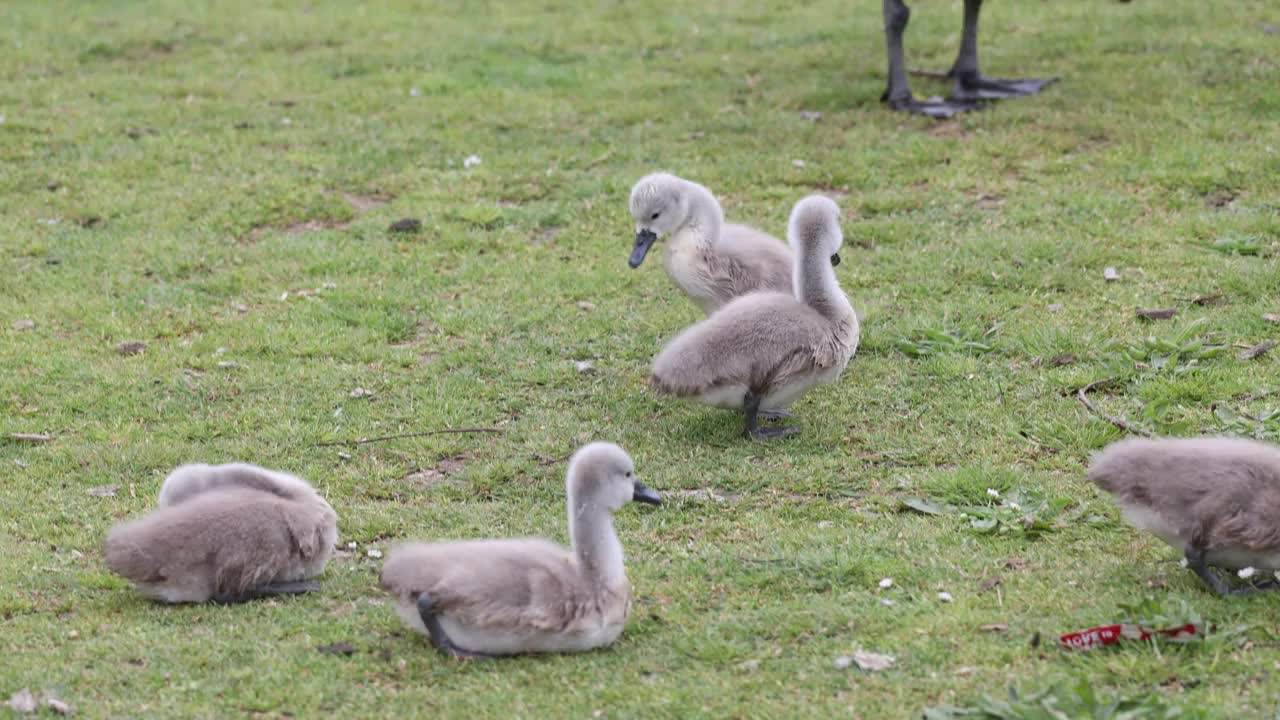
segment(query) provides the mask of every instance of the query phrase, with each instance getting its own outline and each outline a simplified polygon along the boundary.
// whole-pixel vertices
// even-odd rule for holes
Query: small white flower
[[[355,541],[349,541],[347,544],[348,549],[355,549],[357,546],[357,542]]]
[[[379,550],[375,549],[368,549],[367,552],[367,556],[371,558],[377,559],[382,557],[383,553]]]
[[[993,498],[1000,498],[1000,492],[993,488],[987,488],[986,493],[989,496]]]
[[[891,587],[894,583],[893,578],[883,578],[878,584],[881,589],[886,589]]]
[[[464,159],[464,168],[470,168],[479,165],[483,162],[479,156],[473,154]]]
[[[806,165],[806,161],[799,159],[795,159],[792,161],[792,165],[797,168],[804,168]]]
[[[1179,565],[1183,568],[1187,568],[1189,564],[1188,560],[1184,557],[1179,560]]]
[[[1021,507],[1018,503],[1010,501],[1006,504],[1011,508],[1016,511],[1020,511]]]
[[[1256,572],[1255,568],[1251,567],[1246,567],[1241,569],[1237,573],[1239,577],[1243,579],[1247,579],[1253,576]]]
[[[882,598],[881,603],[885,606],[891,607],[897,604],[893,599],[889,598]]]
[[[954,598],[949,592],[944,591],[937,593],[938,600],[944,602],[948,603],[953,602]]]
[[[416,87],[412,87],[409,92],[410,96],[415,97],[420,97],[421,93],[420,89]]]

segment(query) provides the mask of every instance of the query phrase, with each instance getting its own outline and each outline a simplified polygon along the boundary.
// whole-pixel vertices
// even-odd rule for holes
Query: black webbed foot
[[[746,434],[750,439],[761,441],[781,438],[796,434],[801,430],[792,426],[771,426],[769,427],[757,427],[747,431]]]
[[[1022,97],[1039,93],[1042,89],[1058,80],[1058,78],[1034,79],[1009,79],[991,78],[978,73],[957,75],[950,100],[974,102]]]
[[[484,659],[491,659],[495,656],[463,649],[455,645],[441,626],[432,601],[428,594],[423,593],[418,596],[417,605],[419,614],[429,633],[430,641],[437,649],[455,659],[463,660]]]
[[[793,417],[792,414],[784,410],[760,410],[758,413],[758,418],[767,421],[779,421]]]
[[[943,100],[919,100],[912,96],[897,99],[885,100],[894,111],[906,112],[938,119],[947,119],[961,113],[979,109],[983,106],[980,101],[955,98]]]
[[[1204,550],[1193,541],[1185,550],[1185,556],[1187,560],[1187,566],[1212,590],[1221,597],[1248,595],[1256,592],[1262,588],[1248,585],[1233,587],[1224,580],[1215,570],[1206,564]]]

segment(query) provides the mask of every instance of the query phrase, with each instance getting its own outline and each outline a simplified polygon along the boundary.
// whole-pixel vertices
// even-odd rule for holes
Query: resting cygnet
[[[583,651],[610,644],[620,635],[629,612],[631,592],[624,570],[622,548],[613,528],[612,514],[631,500],[657,505],[661,498],[635,478],[633,461],[620,447],[609,443],[592,443],[579,450],[570,461],[567,477],[568,509],[571,551],[541,538],[404,544],[394,549],[383,566],[380,584],[398,600],[398,613],[409,628],[427,635],[434,646],[455,658],[474,658],[525,653]]]
[[[1114,496],[1125,518],[1138,529],[1149,531],[1185,554],[1188,566],[1213,590],[1221,595],[1252,591],[1253,587],[1233,589],[1209,567],[1237,570],[1250,567],[1269,574],[1280,569],[1280,448],[1246,440],[1226,438],[1198,438],[1194,439],[1129,439],[1113,444],[1095,456],[1088,472],[1089,479]]]
[[[755,439],[781,437],[798,431],[791,427],[759,427],[757,419],[762,412],[777,414],[814,385],[837,380],[858,347],[860,324],[832,269],[839,261],[837,253],[842,244],[838,207],[831,199],[817,195],[804,198],[792,210],[787,237],[797,256],[794,296],[776,292],[758,292],[739,297],[670,342],[655,359],[651,380],[660,393],[694,398],[708,405],[742,410],[745,416],[745,435]]]
[[[636,223],[635,247],[628,263],[634,269],[641,264],[652,245],[660,238],[668,236],[664,264],[670,279],[708,314],[738,296],[757,290],[769,290],[792,293],[793,255],[781,240],[746,226],[725,223],[721,205],[706,187],[666,173],[654,173],[641,178],[631,190],[630,211]]]
[[[135,583],[143,595],[168,603],[216,601],[230,604],[268,595],[302,593],[320,589],[318,584],[307,579],[320,575],[331,556],[337,539],[337,516],[329,504],[301,478],[248,464],[236,463],[218,466],[185,464],[171,473],[161,487],[158,509],[143,518],[114,527],[105,542],[105,560],[113,571]]]

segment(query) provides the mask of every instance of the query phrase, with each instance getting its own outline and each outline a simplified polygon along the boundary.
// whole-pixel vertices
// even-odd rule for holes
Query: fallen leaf
[[[945,591],[937,593],[937,599],[942,602],[949,603],[954,602],[954,597],[948,592]]]
[[[813,111],[803,110],[799,113],[801,118],[810,122],[816,122],[822,118],[822,113],[818,111]]]
[[[1020,570],[1025,569],[1028,563],[1025,559],[1014,557],[1015,558],[1010,558],[1004,561],[1003,566],[1004,568],[1014,570]]]
[[[73,714],[73,708],[67,703],[57,698],[52,697],[48,697],[45,702],[49,708],[59,715],[66,716]]]
[[[360,398],[373,397],[375,393],[372,391],[362,387],[357,387],[350,392],[350,397],[358,399]]]
[[[23,688],[11,696],[7,704],[14,711],[18,713],[32,713],[36,711],[37,707],[36,700],[28,688]]]
[[[1165,320],[1173,317],[1177,311],[1177,307],[1168,307],[1170,308],[1148,309],[1136,309],[1136,315],[1140,318],[1150,320]]]
[[[853,659],[860,669],[870,672],[874,672],[886,670],[895,663],[895,659],[891,656],[867,651],[859,650],[854,653]]]
[[[98,486],[89,489],[87,492],[92,496],[97,497],[111,497],[115,495],[120,486],[119,484],[112,484],[108,485]]]
[[[979,586],[980,591],[988,591],[1001,584],[1002,578],[998,575],[993,575],[983,580]]]
[[[12,329],[20,331],[34,328],[35,324],[33,320],[29,319],[21,319],[13,322],[11,326]]]
[[[1206,306],[1220,304],[1224,299],[1224,294],[1220,291],[1216,291],[1208,294],[1199,296],[1193,299],[1192,302],[1197,305]]]
[[[852,656],[843,655],[835,658],[832,665],[838,670],[844,670],[851,666],[853,662]]]
[[[350,643],[344,642],[340,642],[326,645],[316,647],[320,653],[325,654],[349,656],[355,653],[355,649]]]
[[[1047,363],[1051,366],[1063,366],[1073,364],[1077,359],[1077,355],[1070,353],[1053,356]]]
[[[964,677],[971,675],[976,671],[976,668],[971,666],[962,666],[953,671],[953,675]]]
[[[1056,313],[1060,312],[1064,309],[1064,305],[1060,303],[1053,303],[1046,307],[1047,311],[1051,313]]]
[[[1006,632],[1008,629],[1008,623],[993,623],[991,624],[987,624],[980,626],[980,630],[987,632]]]
[[[588,301],[577,301],[577,307],[585,311],[592,311],[596,309],[596,305]]]
[[[10,433],[8,436],[11,440],[27,442],[48,442],[53,440],[52,436],[45,434],[21,433]]]
[[[1252,360],[1265,354],[1278,345],[1277,341],[1268,340],[1253,346],[1238,355],[1238,359],[1243,360]]]
[[[143,352],[147,347],[145,342],[139,341],[127,341],[119,344],[115,348],[118,353],[125,356],[137,355]]]
[[[1119,275],[1115,268],[1109,266],[1104,269],[1104,279],[1109,282],[1119,280]]]
[[[593,362],[584,360],[585,361],[575,361],[575,367],[578,373],[585,374],[594,374],[596,371]]]
[[[921,498],[909,497],[901,500],[901,505],[905,508],[929,515],[941,515],[946,514],[946,508],[941,504]]]
[[[400,220],[396,221],[389,225],[388,231],[394,233],[416,233],[420,232],[422,228],[422,224],[420,220],[413,218],[405,218]]]
[[[759,668],[761,662],[757,659],[749,659],[738,664],[737,667],[742,670],[747,671],[753,671]]]
[[[1267,313],[1262,315],[1263,319],[1273,323],[1280,323],[1280,314]]]

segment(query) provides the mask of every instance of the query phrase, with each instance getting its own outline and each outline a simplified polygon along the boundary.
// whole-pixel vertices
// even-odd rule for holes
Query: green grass
[[[1280,698],[1277,597],[1214,599],[1158,540],[1133,532],[1081,473],[1089,452],[1122,435],[1074,399],[1081,385],[1113,377],[1089,396],[1105,412],[1155,432],[1230,432],[1276,439],[1280,352],[1240,361],[1238,352],[1280,333],[1263,315],[1280,313],[1280,40],[1262,25],[1280,23],[1275,5],[1261,0],[988,4],[982,58],[991,74],[1064,76],[1044,94],[942,124],[885,111],[879,2],[396,3],[392,10],[338,2],[6,2],[0,37],[0,433],[50,433],[51,443],[0,442],[0,701],[24,686],[61,696],[83,716],[912,717],[935,705],[969,706],[1009,688],[1094,686],[1098,693],[1223,717],[1273,717]],[[794,407],[803,434],[775,444],[744,443],[733,414],[655,398],[645,380],[659,345],[700,316],[653,263],[630,272],[629,185],[653,169],[668,169],[711,186],[731,217],[781,235],[791,204],[812,191],[835,194],[846,214],[842,284],[865,317],[864,343],[840,383],[813,392]],[[562,456],[595,437],[622,443],[667,506],[625,509],[617,519],[638,597],[628,630],[608,652],[478,664],[449,663],[403,630],[376,585],[377,561],[364,555],[397,539],[564,534]],[[322,595],[236,607],[158,607],[106,571],[99,548],[109,526],[151,508],[162,476],[180,462],[246,460],[299,473],[317,484],[340,512],[342,540],[360,545],[328,566]],[[1115,621],[1146,596],[1188,604],[1221,631],[1249,626],[1239,639],[1177,647],[1139,643],[1073,656],[1051,646],[1057,634]],[[901,512],[904,498],[995,508],[985,489],[1070,502],[1041,533],[978,531],[968,517]],[[907,38],[911,67],[946,68],[958,43],[960,3],[919,0]],[[461,426],[501,426],[502,435],[436,435],[337,449],[320,442]],[[832,665],[859,648],[895,656],[894,667],[874,675]],[[420,233],[388,234],[387,225],[406,216],[422,220]],[[1145,321],[1134,310],[1178,306],[1174,320]],[[347,658],[314,648],[345,640],[358,650]],[[915,78],[918,95],[946,92],[944,84]],[[114,347],[136,339],[146,352],[124,357]],[[119,484],[110,498],[87,489]]]

